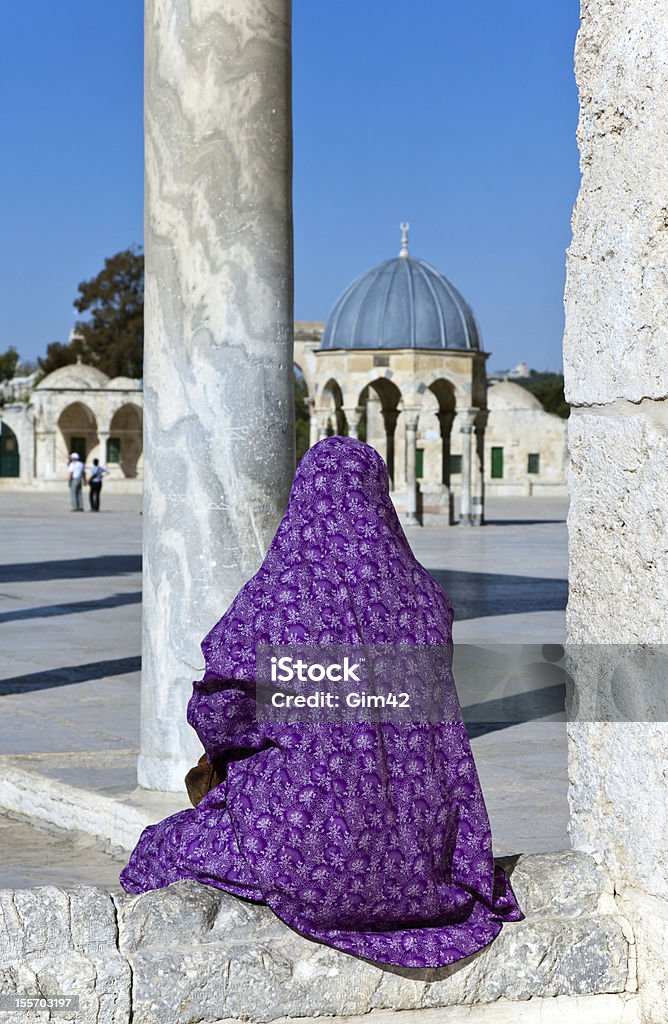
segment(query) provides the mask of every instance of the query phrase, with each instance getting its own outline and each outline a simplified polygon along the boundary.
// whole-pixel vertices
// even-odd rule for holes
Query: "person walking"
[[[100,505],[100,494],[102,486],[103,476],[107,474],[108,470],[99,464],[99,459],[95,458],[93,461],[93,468],[89,476],[89,501],[91,511],[99,511]]]
[[[68,480],[70,492],[71,507],[71,511],[84,511],[82,489],[86,482],[86,477],[84,463],[82,462],[78,453],[72,452],[70,456],[70,461],[68,467]]]

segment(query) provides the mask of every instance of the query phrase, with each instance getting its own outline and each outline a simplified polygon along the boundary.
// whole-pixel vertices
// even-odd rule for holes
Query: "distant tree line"
[[[19,365],[20,358],[15,346],[10,346],[4,353],[0,353],[0,383],[13,379],[17,374],[17,369]]]
[[[529,378],[517,378],[513,381],[523,386],[538,398],[546,411],[556,414],[563,418],[569,418],[570,408],[564,397],[564,379],[563,374],[546,371],[542,372],[531,370]]]

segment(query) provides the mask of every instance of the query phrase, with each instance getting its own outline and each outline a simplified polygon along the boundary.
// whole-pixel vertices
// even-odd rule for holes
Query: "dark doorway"
[[[7,425],[4,421],[0,421],[0,477],[19,477],[20,471],[20,464],[19,451],[17,439],[13,431]]]

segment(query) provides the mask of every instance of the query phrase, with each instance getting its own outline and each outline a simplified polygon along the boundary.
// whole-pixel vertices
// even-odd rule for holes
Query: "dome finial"
[[[399,226],[402,233],[401,242],[401,248],[399,256],[404,258],[409,256],[408,245],[408,232],[410,228],[410,223],[402,221]]]

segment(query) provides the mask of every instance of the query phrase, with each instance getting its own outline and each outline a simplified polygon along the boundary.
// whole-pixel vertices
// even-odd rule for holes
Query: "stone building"
[[[29,394],[25,402],[8,404],[0,409],[0,479],[5,485],[14,483],[35,484],[43,488],[60,487],[66,475],[69,453],[75,450],[88,465],[97,456],[110,472],[106,481],[116,490],[128,491],[141,490],[143,393],[140,381],[122,377],[110,378],[98,369],[78,362],[61,368],[44,377]]]
[[[485,436],[484,464],[486,493],[503,495],[548,495],[566,493],[567,441],[567,420],[555,414],[546,412],[538,398],[526,388],[511,381],[499,381],[489,383],[487,394],[488,421]]]
[[[333,432],[358,436],[374,446],[387,461],[394,503],[408,523],[455,520],[455,495],[459,500],[459,520],[476,525],[483,521],[485,492],[504,494],[565,493],[566,421],[545,411],[538,400],[522,386],[505,381],[488,386],[480,329],[470,306],[448,279],[430,265],[409,255],[405,229],[400,254],[356,278],[337,300],[326,324],[313,322],[295,324],[295,361],[306,382],[310,415],[310,444]]]
[[[378,450],[387,463],[394,502],[408,523],[428,522],[433,516],[453,520],[454,508],[451,480],[453,437],[460,437],[460,520],[480,524],[483,514],[482,456],[487,415],[485,360],[480,333],[473,311],[453,285],[434,267],[408,254],[407,226],[403,225],[401,252],[356,278],[336,301],[317,348],[311,348],[312,359],[306,358],[305,344],[296,339],[295,360],[304,375],[309,394],[311,421],[311,443],[333,432],[363,437]]]
[[[351,333],[350,323],[360,289],[348,290],[335,306],[328,323],[295,323],[295,362],[305,379],[309,397],[311,445],[327,433],[357,434],[377,448],[389,464],[395,504],[412,521],[406,501],[409,456],[414,458],[415,518],[424,523],[454,521],[456,497],[465,505],[462,481],[466,470],[467,448],[471,475],[471,523],[481,520],[484,492],[504,495],[565,493],[566,421],[544,411],[538,399],[517,383],[486,380],[479,331],[469,307],[443,276],[423,262],[407,256],[388,261],[360,279],[364,317],[378,300],[377,289],[391,283],[380,298],[391,315],[376,319],[381,333],[375,337],[373,319],[367,337],[376,343],[372,349],[362,335]],[[107,377],[94,367],[79,363],[53,371],[25,393],[24,400],[0,406],[0,482],[5,485],[28,484],[49,489],[60,485],[66,474],[69,452],[76,451],[89,463],[96,456],[109,470],[108,483],[115,489],[129,491],[141,489],[143,393],[141,381]],[[437,301],[445,282],[452,291],[453,305]],[[425,344],[397,347],[407,335]],[[462,328],[456,310],[466,310]],[[470,395],[479,405],[470,408]]]

